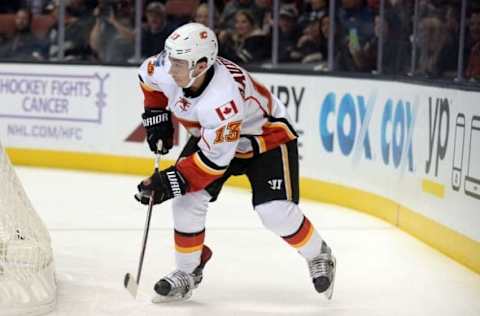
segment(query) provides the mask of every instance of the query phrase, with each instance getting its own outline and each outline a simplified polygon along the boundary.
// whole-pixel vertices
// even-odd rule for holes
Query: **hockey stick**
[[[143,263],[147,242],[152,211],[155,191],[152,192],[149,198],[149,202],[147,212],[147,214],[144,231],[142,247],[140,255],[138,269],[136,278],[135,279],[131,273],[126,273],[124,279],[124,286],[130,293],[134,298],[136,298],[143,265]],[[160,153],[157,152],[155,159],[155,172],[158,172],[159,168],[160,157]],[[156,148],[161,148],[161,145],[159,141],[159,147]]]

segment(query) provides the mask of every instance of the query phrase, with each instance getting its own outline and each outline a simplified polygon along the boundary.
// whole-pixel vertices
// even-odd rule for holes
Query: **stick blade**
[[[127,272],[124,278],[124,286],[134,298],[136,298],[138,289],[138,284],[132,274],[128,273]]]

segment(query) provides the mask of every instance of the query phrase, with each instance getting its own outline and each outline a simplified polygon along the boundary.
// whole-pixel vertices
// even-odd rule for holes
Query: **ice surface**
[[[155,305],[150,302],[153,285],[158,279],[174,268],[172,223],[169,203],[155,207],[138,298],[134,301],[122,284],[125,272],[136,273],[144,226],[146,207],[138,204],[133,198],[136,186],[142,177],[20,167],[16,167],[17,171],[35,208],[50,229],[55,254],[58,285],[58,307],[50,316],[145,315],[193,315],[197,316],[238,315],[289,315],[422,316],[480,316],[480,276],[385,222],[358,212],[331,205],[302,201],[301,207],[334,251],[338,263],[335,293],[331,302],[314,291],[305,261],[281,239],[265,229],[250,206],[251,197],[248,191],[225,187],[217,203],[212,203],[207,221],[206,242],[213,250],[213,257],[204,271],[204,280],[190,301],[166,305]]]

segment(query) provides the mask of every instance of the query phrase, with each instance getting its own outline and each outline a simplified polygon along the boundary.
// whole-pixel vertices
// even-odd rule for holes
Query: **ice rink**
[[[258,315],[401,316],[480,316],[480,276],[419,241],[383,221],[349,209],[302,200],[301,207],[332,248],[337,258],[337,276],[334,296],[331,302],[314,291],[305,261],[281,239],[262,227],[260,220],[251,208],[249,191],[225,187],[217,203],[212,203],[207,221],[206,242],[213,250],[213,257],[204,271],[204,279],[190,301],[165,305],[155,305],[150,302],[155,282],[174,268],[172,223],[169,203],[155,206],[138,299],[134,300],[123,287],[123,276],[127,271],[136,274],[146,212],[146,208],[132,198],[141,177],[20,167],[15,167],[36,210],[45,221],[51,234],[56,263],[58,286],[58,309],[49,315],[68,316],[111,315],[120,316],[137,315],[254,316]]]

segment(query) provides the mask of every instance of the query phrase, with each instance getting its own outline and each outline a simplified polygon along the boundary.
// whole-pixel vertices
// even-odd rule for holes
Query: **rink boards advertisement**
[[[18,147],[60,150],[106,154],[144,156],[148,157],[149,153],[141,146],[129,146],[138,144],[127,140],[132,139],[144,140],[143,129],[140,129],[140,118],[143,108],[143,100],[140,94],[137,75],[132,67],[75,66],[53,65],[46,66],[30,65],[18,65],[11,67],[5,65],[0,72],[0,93],[2,100],[0,111],[0,118],[2,122],[2,130],[0,135],[4,136],[6,144]]]
[[[301,171],[302,175],[363,190],[386,197],[468,236],[476,241],[480,240],[480,93],[420,86],[410,84],[354,79],[323,77],[284,76],[279,80],[278,75],[256,74],[260,80],[269,84],[278,92],[278,81],[290,91],[303,91],[301,103],[288,105],[300,109],[295,120],[303,135]]]
[[[140,116],[143,111],[143,99],[140,91],[136,69],[132,67],[76,66],[56,65],[13,65],[3,64],[0,73],[0,95],[2,102],[0,109],[0,136],[4,146],[16,149],[31,149],[35,151],[20,155],[22,163],[28,163],[29,159],[41,165],[135,173],[151,170],[151,155],[144,143],[145,135]],[[175,139],[177,144],[182,144],[187,136],[183,129],[178,129]],[[179,153],[180,146],[176,146],[166,158],[172,160]],[[25,157],[32,154],[36,157]]]
[[[375,214],[399,225],[401,213],[397,211],[406,208],[476,242],[480,242],[480,103],[480,93],[386,81],[313,76],[255,73],[254,77],[264,84],[272,93],[286,104],[291,118],[299,133],[300,170],[303,182],[333,184],[366,193],[393,202]],[[79,158],[82,168],[93,169],[102,160],[102,168],[108,171],[113,162],[124,161],[122,168],[111,171],[132,172],[138,162],[147,163],[147,170],[151,169],[151,155],[145,143],[145,136],[140,117],[144,106],[135,67],[70,66],[60,65],[13,65],[3,64],[0,73],[0,138],[4,146],[19,152],[14,159],[26,154],[21,149],[28,149],[28,154],[34,156],[36,152],[53,153],[65,160]],[[176,145],[166,159],[174,161],[187,137],[185,131],[179,128],[175,137]],[[318,192],[319,196],[336,195],[335,189],[330,188],[327,192]],[[370,200],[360,193],[358,203],[365,205]],[[62,161],[55,161],[59,166],[70,166]],[[381,215],[383,211],[393,213],[391,217]],[[65,153],[74,153],[69,156],[61,156]],[[310,184],[310,192],[316,188]]]

